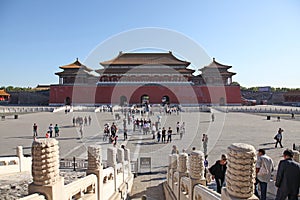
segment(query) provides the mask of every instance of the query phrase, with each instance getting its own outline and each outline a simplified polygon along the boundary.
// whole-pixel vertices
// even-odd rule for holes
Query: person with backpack
[[[279,129],[277,133],[274,138],[276,140],[275,147],[276,148],[277,148],[277,144],[280,144],[280,147],[283,148],[281,141],[282,141],[282,133],[284,130],[280,128]]]
[[[255,195],[261,200],[266,200],[267,190],[267,184],[270,182],[271,176],[272,171],[274,170],[273,161],[270,157],[266,155],[266,153],[264,149],[259,149],[258,152],[257,156],[256,169],[256,176],[255,191]],[[258,185],[260,186],[261,194],[260,196],[258,193]]]

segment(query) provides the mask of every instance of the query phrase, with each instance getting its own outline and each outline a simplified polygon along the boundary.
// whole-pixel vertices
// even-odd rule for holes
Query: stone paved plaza
[[[162,115],[162,127],[172,127],[174,133],[176,130],[176,122],[186,122],[186,132],[181,141],[179,135],[173,135],[173,142],[168,144],[157,143],[150,134],[144,135],[139,131],[132,132],[132,123],[128,126],[129,132],[129,140],[125,142],[126,146],[131,150],[131,159],[135,160],[140,157],[151,157],[152,161],[152,174],[148,174],[137,177],[134,184],[132,198],[137,198],[145,194],[153,199],[160,199],[161,189],[158,185],[165,180],[166,167],[168,162],[168,155],[171,151],[173,144],[177,146],[180,152],[184,149],[189,153],[192,147],[195,147],[203,152],[201,139],[203,133],[208,134],[208,146],[209,164],[212,165],[219,158],[222,153],[226,153],[226,149],[230,144],[238,142],[252,144],[256,149],[263,148],[267,150],[267,154],[273,158],[276,168],[284,149],[280,148],[274,148],[274,142],[273,138],[279,128],[284,128],[283,139],[283,148],[292,148],[293,143],[300,143],[300,138],[299,129],[300,125],[298,120],[288,120],[282,119],[279,123],[276,118],[267,121],[265,116],[242,113],[224,113],[213,110],[215,117],[215,121],[211,123],[211,114],[203,112],[199,113],[193,112],[189,113],[185,112],[178,114],[167,115]],[[15,155],[15,147],[20,145],[24,147],[24,154],[30,154],[33,137],[32,132],[33,123],[37,123],[39,136],[44,137],[50,123],[54,125],[57,123],[60,127],[60,136],[56,139],[59,141],[60,153],[60,158],[71,158],[74,156],[80,158],[87,158],[86,152],[88,145],[97,144],[101,145],[103,150],[112,145],[102,141],[103,127],[106,122],[111,124],[115,121],[120,129],[119,134],[119,140],[118,144],[124,143],[123,139],[122,120],[116,121],[111,113],[76,112],[67,114],[61,113],[45,113],[24,114],[19,116],[19,119],[15,119],[11,116],[0,122],[0,156],[4,156]],[[79,139],[79,134],[78,127],[73,127],[71,119],[75,116],[91,116],[92,120],[91,126],[84,126],[84,139]],[[152,122],[156,122],[158,113],[155,113],[151,118]],[[106,159],[106,152],[103,157]],[[135,116],[140,119],[140,115]]]

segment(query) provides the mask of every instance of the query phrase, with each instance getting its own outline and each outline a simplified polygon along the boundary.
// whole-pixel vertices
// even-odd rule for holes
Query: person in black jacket
[[[288,149],[286,149],[283,153],[284,160],[281,160],[278,167],[277,175],[275,185],[278,188],[275,200],[285,200],[287,196],[289,200],[298,200],[298,196],[300,184],[300,164],[292,160],[294,154],[292,150]]]
[[[224,183],[225,179],[225,175],[227,167],[227,160],[226,155],[222,154],[221,159],[221,160],[216,161],[216,163],[212,166],[209,169],[209,171],[212,175],[212,179],[215,179],[217,186],[217,192],[221,194],[221,189]]]

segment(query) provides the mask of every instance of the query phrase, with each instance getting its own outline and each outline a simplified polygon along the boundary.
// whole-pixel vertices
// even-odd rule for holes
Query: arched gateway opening
[[[65,101],[65,105],[71,105],[71,98],[70,97],[66,97]]]
[[[125,106],[127,103],[127,97],[123,95],[123,96],[120,97],[120,106]]]

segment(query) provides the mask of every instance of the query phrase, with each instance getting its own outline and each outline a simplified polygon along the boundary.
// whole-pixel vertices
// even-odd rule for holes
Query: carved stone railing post
[[[18,157],[20,158],[24,157],[23,152],[23,147],[21,146],[17,146],[16,151],[17,158]]]
[[[174,186],[174,174],[177,170],[177,164],[178,158],[178,154],[172,154],[171,156],[170,154],[169,160],[170,158],[170,163],[169,178],[169,184],[170,188],[172,188],[173,190]]]
[[[256,165],[256,151],[254,147],[250,145],[241,143],[234,143],[228,147],[228,164],[226,174],[226,188],[223,188],[221,195],[222,199],[258,199],[254,194],[254,187],[256,172],[255,163]]]
[[[64,194],[64,178],[59,176],[59,152],[58,141],[54,139],[50,138],[48,139],[41,139],[33,141],[32,146],[32,172],[33,182],[29,186],[29,194],[38,193],[45,195],[48,200],[54,200],[65,199]]]
[[[188,154],[184,153],[180,153],[179,155],[178,162],[178,172],[183,173],[187,173],[187,164]]]
[[[122,178],[122,182],[125,182],[125,162],[124,153],[124,149],[120,148],[118,148],[117,151],[117,163],[122,163],[122,176],[123,174]]]
[[[97,184],[98,188],[96,188],[97,192],[97,196],[99,200],[102,199],[103,191],[103,170],[102,159],[102,155],[101,146],[93,145],[89,146],[88,147],[88,164],[87,175],[94,174],[97,176]]]
[[[191,197],[193,197],[193,189],[196,184],[206,185],[206,182],[204,176],[204,156],[203,152],[199,151],[193,151],[192,153],[191,151],[190,158],[189,173],[190,179]]]
[[[187,170],[187,166],[188,154],[184,153],[180,153],[178,159],[177,168],[177,172],[175,173],[178,173],[178,181],[177,179],[178,183],[177,194],[175,194],[178,200],[180,200],[180,194],[181,190],[180,192],[181,178],[187,176],[188,176]]]
[[[130,154],[130,150],[126,148],[124,150],[124,158],[126,162],[127,160],[128,164],[127,168],[128,170],[128,174],[132,173],[131,172],[131,163]]]
[[[19,171],[22,172],[23,162],[22,162],[24,157],[23,152],[23,147],[21,146],[17,146],[16,150],[16,154],[19,159]]]
[[[112,147],[108,147],[110,148],[107,148],[107,166],[109,167],[113,167],[114,171],[114,191],[117,192],[117,181],[116,183],[117,179],[117,152],[116,148]]]
[[[171,169],[172,159],[172,155],[169,155],[168,157],[168,161],[167,176],[167,182],[169,186],[171,183],[171,177],[172,179],[171,174]]]

